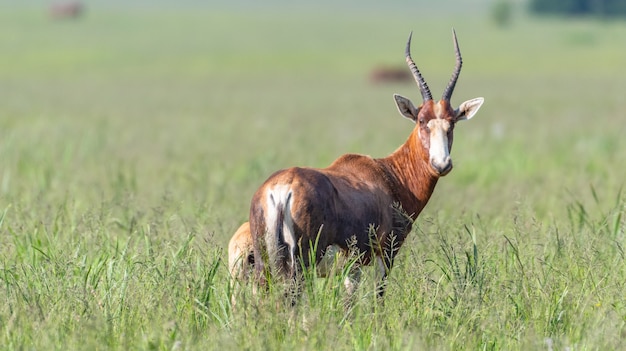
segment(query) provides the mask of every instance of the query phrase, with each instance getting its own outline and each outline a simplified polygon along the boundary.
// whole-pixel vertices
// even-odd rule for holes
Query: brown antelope
[[[389,83],[399,82],[410,81],[412,77],[410,72],[407,72],[406,69],[397,67],[380,66],[375,68],[370,72],[369,79],[372,84],[376,84]]]
[[[65,2],[56,2],[51,4],[49,8],[49,15],[54,19],[74,19],[79,17],[84,11],[84,7],[82,3],[78,1],[69,1]]]
[[[383,297],[386,280],[399,249],[410,231],[414,222],[429,200],[439,178],[448,174],[452,168],[450,153],[453,141],[453,133],[456,122],[471,119],[483,104],[484,98],[475,98],[464,102],[456,109],[449,103],[462,67],[462,60],[454,30],[452,31],[457,65],[440,101],[434,101],[427,84],[410,55],[411,35],[408,40],[405,53],[406,61],[422,95],[423,102],[418,108],[408,99],[395,93],[394,98],[400,114],[414,122],[415,126],[405,143],[387,157],[381,158],[352,154],[343,155],[326,168],[320,169],[295,167],[281,170],[271,175],[253,195],[250,212],[250,229],[253,240],[255,268],[258,281],[265,285],[267,274],[277,275],[290,279],[296,286],[297,295],[301,268],[308,266],[310,257],[320,260],[329,245],[338,245],[344,253],[354,249],[360,256],[358,263],[362,265],[370,264],[374,257],[379,268],[378,296]],[[352,279],[358,281],[360,272],[360,268],[354,270]],[[346,281],[349,293],[354,290],[354,285]]]

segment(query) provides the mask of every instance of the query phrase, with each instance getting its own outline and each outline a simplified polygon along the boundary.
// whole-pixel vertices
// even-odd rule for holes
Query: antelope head
[[[429,171],[436,177],[445,176],[453,168],[450,153],[453,141],[453,133],[456,122],[471,119],[483,104],[484,99],[480,97],[463,102],[458,108],[451,108],[450,100],[460,73],[462,60],[456,35],[453,29],[453,39],[456,57],[456,65],[451,78],[443,93],[441,100],[435,103],[427,84],[410,55],[411,34],[408,40],[405,53],[407,63],[419,87],[423,101],[417,108],[409,99],[395,93],[394,98],[399,111],[403,116],[416,123],[413,134],[417,136],[414,147],[421,148],[423,152],[419,152],[430,167]]]

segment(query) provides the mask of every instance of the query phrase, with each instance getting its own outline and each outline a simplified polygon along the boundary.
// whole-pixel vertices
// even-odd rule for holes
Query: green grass
[[[77,22],[54,22],[45,17],[45,5],[3,5],[0,14],[0,294],[0,349],[193,349],[473,349],[506,350],[549,349],[621,350],[626,329],[625,260],[626,200],[623,188],[626,171],[625,82],[623,38],[626,30],[624,22],[538,21],[516,15],[512,26],[499,31],[480,10],[467,6],[444,15],[447,5],[396,2],[387,9],[372,2],[358,8],[354,2],[333,9],[331,4],[261,8],[249,2],[238,5],[159,5],[127,7],[94,2]],[[280,308],[281,293],[255,298],[247,287],[240,291],[238,308],[232,311],[225,250],[229,237],[247,217],[251,195],[274,170],[293,165],[324,167],[341,154],[355,152],[384,157],[407,138],[412,124],[398,115],[390,96],[399,93],[420,101],[415,84],[370,85],[368,71],[379,64],[404,66],[403,51],[408,32],[413,29],[413,56],[436,96],[445,87],[454,64],[450,28],[455,26],[465,61],[453,103],[484,95],[486,103],[475,118],[458,126],[452,153],[456,169],[441,182],[401,251],[390,278],[384,306],[376,303],[373,272],[367,271],[351,310],[345,311],[341,277],[310,280],[304,298],[295,310]]]

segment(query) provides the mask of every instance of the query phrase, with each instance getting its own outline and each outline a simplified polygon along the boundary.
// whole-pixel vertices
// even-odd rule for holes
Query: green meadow
[[[618,350],[626,348],[626,112],[626,22],[527,17],[519,6],[509,26],[500,29],[489,18],[489,1],[397,2],[384,5],[373,1],[311,4],[275,1],[262,5],[252,1],[172,4],[165,2],[88,2],[83,18],[59,22],[48,18],[45,1],[0,4],[0,350]],[[307,278],[304,297],[294,309],[281,307],[281,291],[255,297],[248,285],[237,291],[237,307],[231,309],[226,247],[230,236],[247,217],[252,194],[272,172],[292,165],[324,167],[344,153],[361,153],[383,158],[408,138],[413,124],[398,114],[391,95],[396,92],[421,102],[415,82],[372,84],[367,77],[376,66],[404,67],[404,49],[409,32],[413,29],[412,55],[436,97],[442,92],[454,67],[451,27],[455,28],[465,63],[451,103],[482,96],[486,102],[473,120],[457,124],[452,153],[455,169],[442,180],[403,247],[391,273],[384,304],[376,302],[373,269],[367,269],[352,305],[347,309],[341,277]]]

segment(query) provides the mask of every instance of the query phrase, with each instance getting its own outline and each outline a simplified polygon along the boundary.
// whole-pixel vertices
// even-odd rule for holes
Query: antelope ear
[[[471,99],[462,103],[455,111],[456,121],[467,120],[471,119],[476,113],[482,105],[484,101],[484,98],[480,97],[478,98]]]
[[[409,99],[397,94],[393,94],[396,104],[396,105],[400,114],[414,122],[416,122],[419,111],[419,107],[417,109]]]

